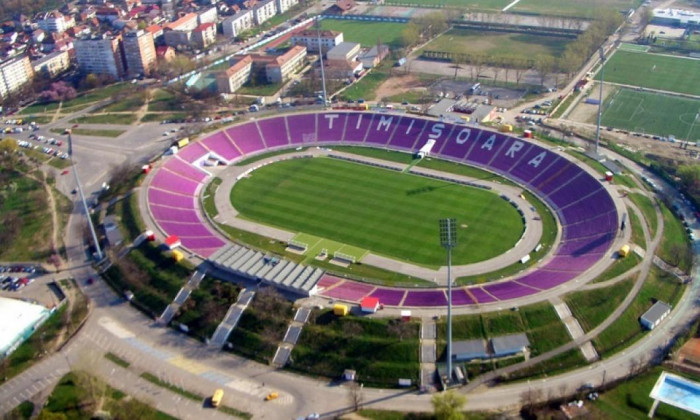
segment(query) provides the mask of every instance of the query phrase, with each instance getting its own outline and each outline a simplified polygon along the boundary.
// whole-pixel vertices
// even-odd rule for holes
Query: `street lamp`
[[[104,257],[98,241],[96,233],[85,198],[81,184],[78,175],[73,158],[72,147],[72,135],[70,131],[68,133],[68,153],[78,190],[88,224],[95,247],[98,261],[102,261]]]
[[[601,63],[601,73],[599,93],[599,99],[597,119],[597,125],[595,143],[595,148],[596,160],[598,159],[599,149],[599,143],[601,123],[602,110],[603,94],[604,74],[605,60],[605,55],[604,48],[602,45],[599,50],[599,54]]]
[[[447,252],[447,273],[448,295],[447,331],[447,366],[448,384],[452,383],[452,290],[451,267],[451,256],[452,250],[457,244],[456,219],[452,218],[445,218],[439,220],[440,232],[440,238],[441,246],[445,248]]]

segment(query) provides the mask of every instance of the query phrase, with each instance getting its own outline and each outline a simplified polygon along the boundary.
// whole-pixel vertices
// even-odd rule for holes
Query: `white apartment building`
[[[13,92],[17,91],[20,88],[31,81],[34,75],[34,72],[28,56],[26,56],[12,58],[2,62],[0,62],[0,98],[4,98]]]
[[[253,10],[241,10],[241,11],[225,19],[222,23],[222,27],[224,35],[229,38],[235,38],[241,33],[253,27]]]
[[[299,0],[276,0],[276,4],[278,12],[280,14],[285,12],[299,3]]]
[[[256,25],[260,25],[269,19],[277,14],[277,7],[275,1],[277,0],[263,0],[255,5],[252,10],[253,11],[254,21]]]
[[[291,38],[292,45],[304,45],[309,52],[319,52],[319,45],[320,45],[324,53],[328,51],[337,45],[343,42],[344,38],[342,32],[327,30],[322,30],[319,35],[318,30],[305,30],[294,34]]]
[[[79,39],[74,42],[74,47],[76,59],[81,72],[87,74],[91,73],[96,74],[107,74],[119,79],[125,76],[125,65],[120,46],[121,36],[109,36],[106,34],[89,38]]]

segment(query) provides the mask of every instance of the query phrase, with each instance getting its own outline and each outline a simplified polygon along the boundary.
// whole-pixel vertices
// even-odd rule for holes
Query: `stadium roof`
[[[453,341],[452,350],[453,359],[457,361],[465,361],[477,358],[487,358],[489,355],[486,350],[485,344],[483,339],[475,339],[471,340]]]
[[[30,336],[34,329],[34,326],[49,314],[49,310],[42,306],[15,299],[0,297],[0,353],[5,354],[12,351],[14,347]]]
[[[530,345],[529,341],[526,334],[522,333],[518,334],[513,334],[491,338],[491,342],[495,357],[498,357],[517,353]]]

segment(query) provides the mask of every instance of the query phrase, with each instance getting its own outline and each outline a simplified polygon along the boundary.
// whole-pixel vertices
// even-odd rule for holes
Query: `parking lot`
[[[53,273],[48,273],[40,266],[29,264],[13,264],[9,265],[0,265],[0,296],[10,298],[15,298],[35,303],[50,308],[59,304],[61,300],[65,298],[61,289],[55,285],[55,282],[65,282],[64,276],[58,276]]]

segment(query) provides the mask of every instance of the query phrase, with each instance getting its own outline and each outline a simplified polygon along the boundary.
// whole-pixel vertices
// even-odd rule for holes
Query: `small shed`
[[[369,313],[376,313],[380,307],[380,303],[378,298],[374,297],[365,297],[360,304],[362,312]]]
[[[619,252],[618,252],[620,257],[625,258],[629,255],[630,249],[630,247],[627,243],[620,248]]]
[[[469,361],[475,359],[484,359],[489,357],[485,344],[484,339],[475,339],[471,340],[453,341],[452,350],[452,354],[453,360],[458,362]]]
[[[652,330],[664,319],[670,314],[671,310],[671,306],[661,301],[657,301],[654,305],[645,312],[640,318],[640,322],[642,326],[650,330]]]
[[[412,312],[409,310],[401,310],[401,318],[403,322],[410,322],[411,320]]]
[[[349,311],[349,309],[347,305],[339,304],[335,304],[333,307],[333,314],[337,316],[344,316],[348,315]]]
[[[521,333],[519,334],[513,334],[491,338],[491,345],[493,349],[493,353],[494,357],[502,357],[524,352],[530,344],[526,334]]]
[[[143,235],[147,241],[151,242],[155,241],[156,238],[154,233],[150,230],[146,230]]]
[[[343,373],[343,380],[348,381],[354,381],[356,378],[356,371],[351,369],[345,369]]]
[[[165,240],[165,244],[168,248],[168,249],[172,250],[180,246],[181,242],[178,236],[174,235],[169,235]]]

